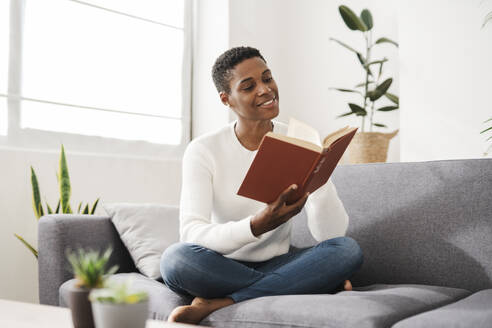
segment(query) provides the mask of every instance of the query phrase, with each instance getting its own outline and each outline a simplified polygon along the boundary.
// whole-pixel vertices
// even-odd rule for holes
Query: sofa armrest
[[[109,261],[109,266],[116,264],[120,267],[118,272],[136,272],[137,270],[126,248],[123,244],[116,230],[109,217],[105,216],[58,214],[44,216],[39,220],[38,231],[38,259],[39,299],[41,304],[59,305],[59,295],[58,291],[61,284],[73,277],[65,252],[67,248],[74,250],[80,248],[98,250],[105,250],[109,245],[114,249]]]

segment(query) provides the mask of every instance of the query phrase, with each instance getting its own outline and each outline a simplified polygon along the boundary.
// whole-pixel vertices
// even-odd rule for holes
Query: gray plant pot
[[[116,304],[96,302],[92,302],[92,311],[94,316],[94,320],[96,328],[145,328],[148,312],[148,300],[133,304]]]
[[[94,324],[92,312],[91,303],[88,297],[91,290],[92,289],[80,288],[73,286],[69,291],[69,306],[71,310],[72,319],[74,328],[94,328]]]

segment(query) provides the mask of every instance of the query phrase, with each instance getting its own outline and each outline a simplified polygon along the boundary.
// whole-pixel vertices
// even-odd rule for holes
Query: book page
[[[323,141],[323,147],[326,148],[327,148],[334,142],[344,135],[345,135],[351,132],[355,129],[357,129],[358,128],[346,126],[332,133],[325,137],[325,139]]]
[[[322,147],[321,140],[320,136],[317,130],[305,123],[293,118],[290,118],[288,128],[287,136],[289,137],[301,139],[312,143],[321,147]]]

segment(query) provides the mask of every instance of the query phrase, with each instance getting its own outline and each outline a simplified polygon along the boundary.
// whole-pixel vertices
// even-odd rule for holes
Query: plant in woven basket
[[[373,59],[371,55],[373,48],[381,44],[388,43],[398,47],[397,42],[385,37],[380,37],[373,43],[373,28],[374,24],[372,15],[368,9],[362,10],[359,18],[351,9],[346,6],[342,5],[339,8],[340,15],[347,26],[350,30],[362,32],[365,42],[365,53],[361,52],[341,41],[334,38],[329,38],[355,54],[363,70],[364,76],[364,81],[356,85],[352,88],[332,88],[338,91],[346,93],[353,93],[358,94],[362,97],[359,103],[348,103],[350,111],[336,117],[338,118],[351,115],[361,116],[362,120],[361,125],[361,131],[364,132],[365,118],[370,113],[369,127],[371,132],[373,126],[382,127],[388,127],[381,123],[373,122],[374,114],[375,111],[384,112],[392,111],[399,108],[399,97],[388,91],[393,81],[392,77],[388,77],[382,80],[383,72],[383,67],[388,58],[377,59]],[[376,102],[384,96],[393,104],[380,107],[375,110]],[[378,73],[373,72],[374,68]]]
[[[118,267],[116,264],[110,268],[107,268],[107,264],[112,251],[109,247],[102,255],[99,251],[78,249],[77,251],[73,252],[69,250],[67,252],[67,258],[70,264],[76,280],[76,287],[83,288],[102,288],[108,276],[109,276],[117,271]]]
[[[45,199],[45,203],[46,211],[43,207],[39,185],[36,173],[33,167],[30,167],[31,173],[32,199],[32,204],[35,215],[38,221],[45,213],[50,214],[56,214],[60,213],[69,214],[73,213],[70,203],[71,191],[71,186],[68,167],[64,149],[63,144],[61,147],[61,152],[59,162],[59,171],[56,173],[60,195],[57,205],[54,211]],[[98,204],[99,198],[90,207],[88,202],[84,207],[81,201],[78,206],[77,213],[86,214],[94,214]],[[14,234],[16,238],[22,242],[32,253],[37,259],[38,255],[38,251],[28,242],[24,238],[17,234]]]

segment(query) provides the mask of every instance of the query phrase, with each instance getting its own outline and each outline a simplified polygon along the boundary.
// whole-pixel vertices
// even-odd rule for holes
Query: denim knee
[[[360,268],[363,262],[363,254],[362,250],[357,242],[353,238],[344,236],[342,237],[338,237],[331,239],[323,241],[322,243],[327,243],[333,246],[334,244],[337,248],[342,254],[343,259],[348,263],[353,270],[356,270]]]
[[[190,256],[187,255],[190,251],[190,244],[186,243],[179,242],[171,245],[164,251],[161,257],[160,262],[160,269],[161,275],[165,284],[171,287],[175,287],[179,286],[179,274],[185,270],[186,263],[190,260]]]

